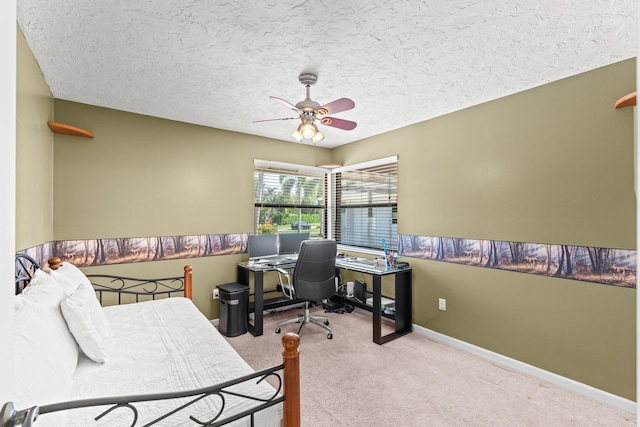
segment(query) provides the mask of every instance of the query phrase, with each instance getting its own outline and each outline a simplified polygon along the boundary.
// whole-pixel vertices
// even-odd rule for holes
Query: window
[[[311,238],[326,237],[326,200],[325,196],[326,180],[326,170],[321,168],[260,160],[254,160],[254,234],[266,234],[300,232],[309,232]]]
[[[326,169],[315,167],[259,160],[254,160],[254,234],[309,232],[312,238],[333,238],[341,245],[354,247],[358,249],[383,250],[383,238],[387,249],[397,251],[397,156],[333,169],[330,174]]]
[[[331,173],[332,213],[332,236],[339,244],[361,248],[374,249],[383,249],[383,238],[388,250],[397,250],[397,156],[387,158],[349,166],[336,169]]]

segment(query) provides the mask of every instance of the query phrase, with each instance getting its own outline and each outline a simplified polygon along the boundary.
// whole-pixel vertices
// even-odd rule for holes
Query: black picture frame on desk
[[[354,287],[354,299],[355,299],[361,303],[365,303],[366,305],[367,296],[366,283],[359,280],[355,280]]]

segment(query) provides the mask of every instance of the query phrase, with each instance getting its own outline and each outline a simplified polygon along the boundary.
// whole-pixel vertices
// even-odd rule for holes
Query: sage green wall
[[[395,154],[399,156],[398,233],[406,234],[634,249],[636,229],[633,160],[633,109],[614,110],[614,101],[635,89],[635,60],[628,60],[332,150],[332,162],[350,164]],[[410,259],[414,272],[414,320],[416,324],[635,401],[636,343],[636,291],[598,284],[422,260]],[[438,298],[447,298],[447,312],[438,311]]]
[[[54,118],[54,103],[50,90],[36,61],[21,31],[17,28],[16,117],[16,249],[19,250],[52,241],[53,207],[53,135],[46,123]]]
[[[309,165],[330,161],[331,152],[327,149],[269,139],[60,100],[55,100],[55,120],[89,130],[95,135],[94,140],[56,134],[54,164],[54,240],[67,240],[105,238],[240,233],[253,233],[253,182],[254,159],[274,160]],[[212,257],[186,260],[194,267],[194,302],[208,318],[218,318],[218,301],[212,300],[212,290],[216,285],[235,281],[237,263],[242,255]],[[174,275],[181,270],[185,260],[135,264],[129,266],[101,267],[103,271],[135,271],[137,276],[146,272]]]

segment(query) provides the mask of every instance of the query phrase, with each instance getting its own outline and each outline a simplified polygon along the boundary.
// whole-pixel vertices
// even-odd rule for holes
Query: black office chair
[[[301,323],[298,334],[306,323],[310,322],[323,328],[329,332],[327,338],[331,340],[333,336],[327,316],[310,316],[310,303],[318,303],[333,296],[335,292],[335,267],[337,248],[337,243],[333,240],[306,240],[301,243],[299,254],[294,268],[292,278],[286,270],[278,269],[279,273],[286,278],[286,283],[282,282],[283,293],[291,299],[305,300],[305,311],[296,318],[280,323],[274,332],[280,333],[282,326],[292,323]]]

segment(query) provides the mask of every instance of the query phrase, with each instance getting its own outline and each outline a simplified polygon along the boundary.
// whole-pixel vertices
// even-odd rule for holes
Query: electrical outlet
[[[217,287],[213,289],[213,299],[219,299],[219,290]]]
[[[439,298],[439,310],[444,311],[446,311],[446,299],[442,298]]]

